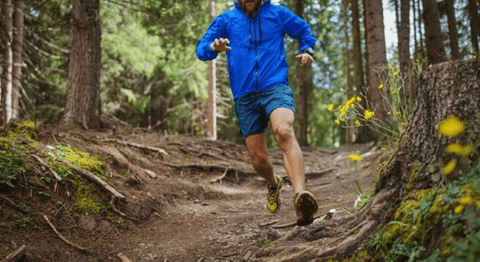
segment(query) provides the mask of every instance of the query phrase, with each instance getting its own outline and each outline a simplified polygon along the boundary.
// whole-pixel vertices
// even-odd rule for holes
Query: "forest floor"
[[[279,229],[272,228],[296,221],[293,200],[294,193],[283,165],[282,153],[279,148],[269,149],[269,156],[276,173],[287,179],[280,195],[283,208],[276,214],[270,214],[266,208],[266,181],[255,175],[245,146],[223,141],[211,141],[185,136],[173,136],[138,128],[126,128],[119,130],[88,130],[39,124],[37,130],[41,150],[50,150],[48,146],[69,145],[94,155],[105,156],[108,166],[107,181],[127,198],[127,202],[117,202],[116,208],[127,216],[121,216],[109,206],[110,198],[99,186],[92,192],[92,200],[105,207],[101,213],[81,211],[76,204],[74,187],[61,185],[55,190],[55,182],[45,183],[34,183],[47,174],[32,160],[32,167],[25,177],[17,179],[15,189],[3,187],[0,200],[0,261],[21,246],[26,245],[26,261],[153,261],[186,262],[241,261],[246,257],[250,261],[259,256],[263,247],[295,227],[290,225]],[[310,147],[302,148],[305,161],[307,189],[316,196],[319,206],[317,217],[332,209],[342,212],[353,205],[357,197],[345,188],[358,192],[355,179],[361,183],[364,192],[371,191],[373,178],[372,166],[387,157],[386,153],[373,146],[363,144],[340,148],[320,150]],[[118,143],[120,140],[163,149],[164,153],[139,148]],[[365,157],[360,164],[351,162],[348,156],[354,152]],[[54,231],[43,216],[47,217],[59,233]],[[59,235],[72,242],[75,247],[62,240]],[[271,257],[275,262],[275,254],[262,254]],[[221,181],[211,182],[225,174]],[[91,183],[82,179],[86,185]]]

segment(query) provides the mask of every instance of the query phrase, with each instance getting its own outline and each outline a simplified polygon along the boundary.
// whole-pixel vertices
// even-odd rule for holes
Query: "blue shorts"
[[[295,114],[295,110],[293,100],[293,92],[291,88],[286,85],[282,84],[260,92],[253,92],[240,97],[235,100],[235,111],[239,120],[240,124],[241,133],[244,138],[254,134],[259,134],[264,132],[268,125],[270,115],[276,108],[290,108]]]

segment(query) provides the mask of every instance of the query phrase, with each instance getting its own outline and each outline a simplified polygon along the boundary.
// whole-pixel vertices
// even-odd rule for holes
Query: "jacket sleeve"
[[[315,43],[316,43],[316,39],[313,35],[309,25],[301,18],[290,10],[284,7],[283,7],[281,12],[282,18],[284,22],[283,27],[284,32],[293,38],[299,40],[299,51],[302,52],[307,49],[310,48],[314,49]]]
[[[203,61],[213,60],[218,56],[219,52],[210,50],[210,44],[216,39],[227,38],[225,27],[225,20],[222,14],[216,18],[214,20],[209,27],[203,38],[198,41],[197,44],[196,53],[198,58]]]

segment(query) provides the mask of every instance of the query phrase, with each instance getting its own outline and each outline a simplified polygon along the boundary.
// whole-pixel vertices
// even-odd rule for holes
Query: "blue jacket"
[[[196,50],[197,56],[201,61],[214,60],[220,52],[210,51],[210,45],[215,39],[228,38],[230,42],[231,51],[227,51],[228,67],[231,89],[235,99],[252,92],[265,90],[280,84],[288,84],[288,66],[284,46],[284,35],[286,34],[299,41],[299,48],[300,52],[314,47],[316,40],[306,22],[287,8],[282,6],[271,5],[270,0],[264,1],[256,17],[248,17],[242,10],[240,5],[235,1],[235,10],[230,10],[216,17],[201,40],[198,41]]]

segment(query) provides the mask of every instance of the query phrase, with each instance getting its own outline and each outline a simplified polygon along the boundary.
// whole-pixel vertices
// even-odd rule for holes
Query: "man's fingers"
[[[214,40],[215,45],[219,45],[219,40],[217,39]]]
[[[300,54],[294,57],[297,59],[300,59],[302,56],[302,54]]]
[[[231,51],[232,49],[232,48],[228,46],[227,45],[226,50]]]
[[[229,44],[230,44],[230,42],[228,38],[225,38],[226,43]]]

